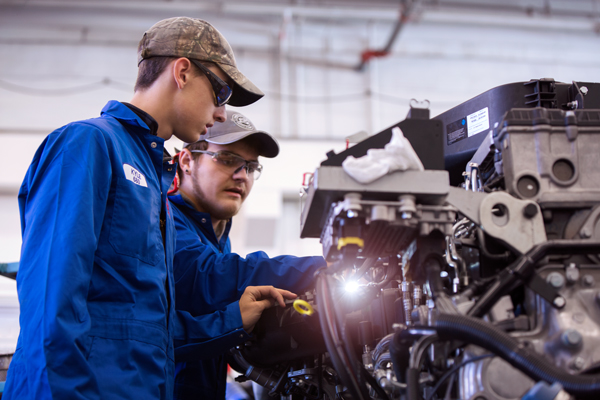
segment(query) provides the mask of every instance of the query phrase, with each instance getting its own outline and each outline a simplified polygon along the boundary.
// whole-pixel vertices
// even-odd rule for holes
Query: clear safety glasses
[[[189,150],[193,153],[200,153],[210,155],[215,162],[231,171],[235,174],[239,172],[243,169],[245,169],[248,176],[252,179],[257,180],[261,174],[263,166],[256,161],[248,161],[241,157],[233,153],[221,150],[216,152],[201,150]]]

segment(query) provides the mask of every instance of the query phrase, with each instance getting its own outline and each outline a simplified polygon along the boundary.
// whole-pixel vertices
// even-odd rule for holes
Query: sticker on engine
[[[467,124],[468,136],[470,137],[476,134],[489,129],[489,119],[488,106],[478,111],[467,116]]]
[[[468,137],[467,129],[467,125],[466,118],[463,118],[459,120],[452,123],[448,124],[446,128],[447,136],[447,144],[450,145],[464,139]]]

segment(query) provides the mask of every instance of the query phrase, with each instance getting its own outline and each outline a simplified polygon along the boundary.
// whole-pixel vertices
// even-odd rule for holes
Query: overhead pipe
[[[379,50],[375,50],[367,49],[361,53],[361,62],[354,68],[358,71],[363,71],[367,63],[373,58],[384,57],[390,54],[393,45],[406,22],[408,21],[414,5],[417,1],[409,0],[409,4],[401,4],[399,16],[391,35],[387,43],[383,49]]]

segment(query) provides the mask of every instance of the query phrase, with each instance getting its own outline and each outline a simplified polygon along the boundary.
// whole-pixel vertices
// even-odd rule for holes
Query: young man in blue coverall
[[[139,74],[131,104],[111,101],[104,107],[100,117],[71,123],[51,133],[37,151],[19,192],[23,242],[20,269],[17,280],[21,313],[18,345],[8,373],[3,399],[145,399],[172,399],[174,387],[174,346],[215,338],[210,316],[197,317],[184,310],[175,310],[175,279],[173,275],[173,258],[175,250],[175,227],[166,194],[176,172],[174,166],[164,161],[163,143],[173,135],[187,142],[194,142],[216,122],[225,120],[225,103],[240,106],[252,103],[264,95],[238,71],[229,45],[221,34],[205,21],[186,18],[172,18],[158,23],[145,33],[138,50]],[[262,311],[276,300],[283,305],[284,297],[293,298],[294,294],[269,287],[252,287],[245,291],[238,304],[249,326],[256,322]],[[177,300],[193,302],[191,298],[177,296]]]
[[[221,341],[210,347],[199,347],[184,354],[181,347],[177,352],[176,366],[175,399],[225,399],[227,364],[225,354],[227,350],[248,340],[249,327],[240,319],[240,308],[236,302],[247,285],[270,285],[299,292],[308,288],[313,281],[314,271],[327,265],[322,257],[304,257],[282,256],[270,258],[263,252],[251,253],[244,258],[232,252],[229,237],[232,217],[237,214],[263,168],[258,161],[259,156],[274,157],[280,152],[277,142],[268,134],[255,128],[251,121],[240,113],[229,110],[225,122],[217,122],[195,143],[185,146],[178,156],[180,184],[178,194],[170,197],[177,235],[174,265],[177,308],[196,316],[223,309],[222,322],[213,324],[215,337],[223,337],[229,332],[238,332],[243,328],[241,335],[231,335],[229,340]],[[183,301],[196,292],[193,302]]]

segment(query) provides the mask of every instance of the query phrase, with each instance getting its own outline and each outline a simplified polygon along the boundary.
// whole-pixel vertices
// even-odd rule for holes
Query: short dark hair
[[[142,90],[148,89],[164,71],[167,66],[170,62],[181,57],[158,56],[142,60],[142,61],[139,65],[137,79],[134,88],[134,92]],[[201,64],[208,68],[215,64],[210,62],[200,61]],[[203,75],[195,65],[194,70],[198,75]]]
[[[193,143],[185,147],[186,149],[191,150],[207,150],[208,146],[208,142],[204,141],[198,141],[200,142]],[[184,175],[179,163],[178,162],[177,171],[178,175],[181,182]],[[198,158],[204,154],[200,153],[192,153],[192,156],[195,161]]]
[[[151,57],[153,58],[143,59],[139,66],[137,80],[134,88],[134,92],[147,89],[151,86],[162,73],[170,62],[176,59],[176,57]]]

